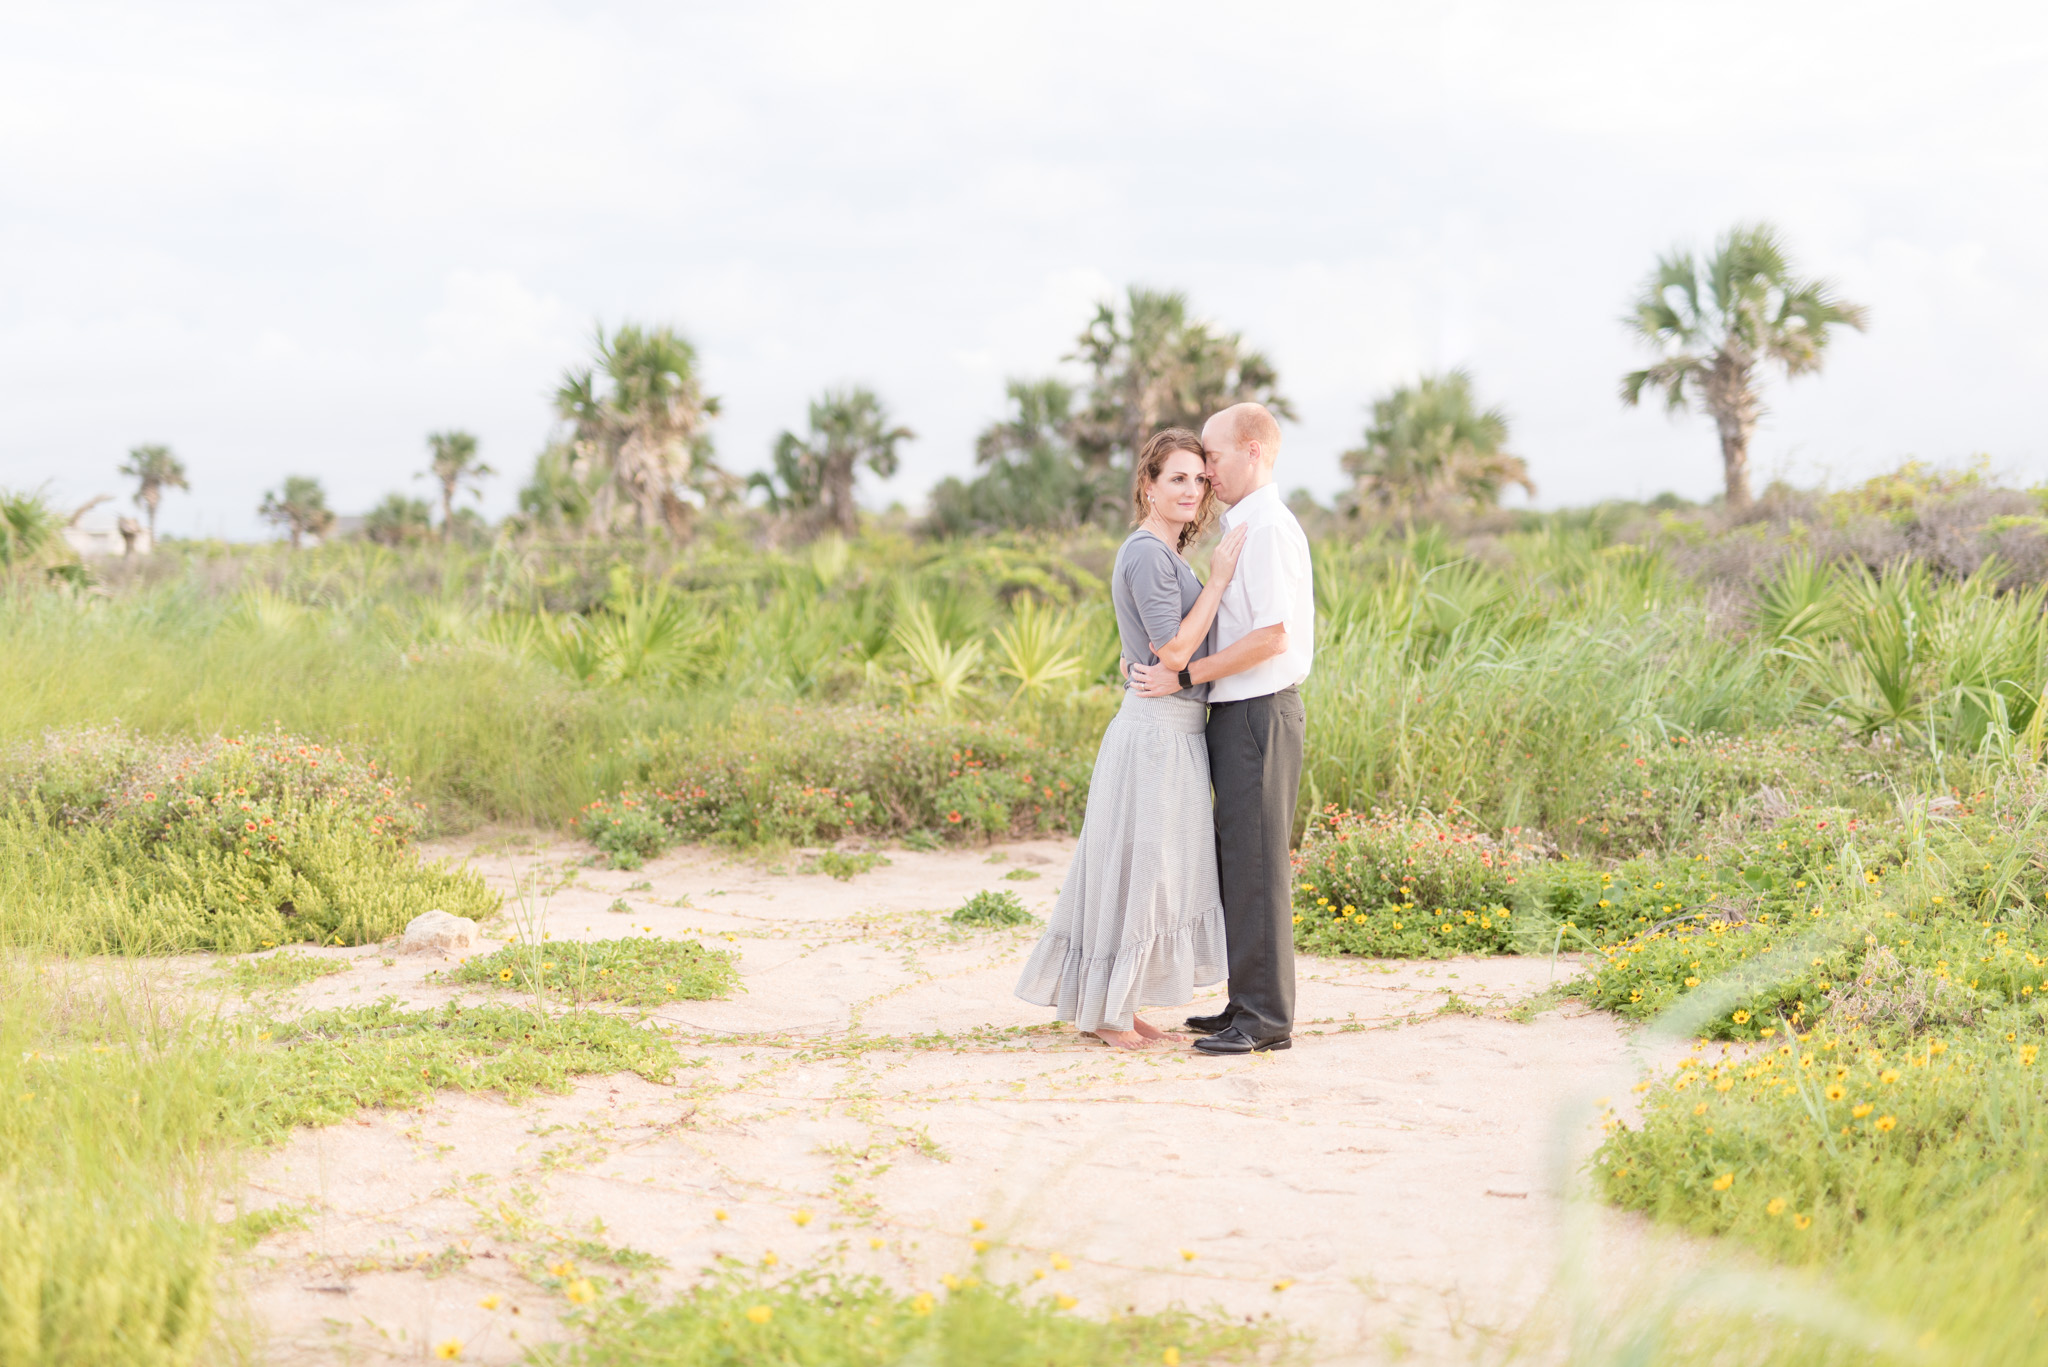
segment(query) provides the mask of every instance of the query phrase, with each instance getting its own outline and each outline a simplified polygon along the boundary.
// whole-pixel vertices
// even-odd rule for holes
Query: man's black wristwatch
[[[1178,671],[1178,681],[1181,689],[1191,689],[1194,685],[1188,667],[1184,666]]]

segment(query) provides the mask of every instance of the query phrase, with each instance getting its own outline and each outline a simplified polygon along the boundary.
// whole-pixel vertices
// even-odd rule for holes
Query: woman
[[[1148,700],[1128,691],[1105,733],[1095,762],[1078,849],[1045,933],[1020,977],[1016,994],[1116,1047],[1137,1048],[1168,1037],[1136,1014],[1142,1006],[1186,1003],[1197,988],[1224,980],[1227,970],[1205,735],[1207,686]],[[1167,429],[1150,438],[1139,455],[1133,478],[1134,527],[1117,554],[1111,589],[1125,661],[1181,667],[1206,653],[1209,629],[1243,543],[1243,530],[1232,532],[1212,556],[1212,579],[1204,588],[1183,555],[1214,519],[1215,505],[1206,481],[1200,438],[1186,429]]]

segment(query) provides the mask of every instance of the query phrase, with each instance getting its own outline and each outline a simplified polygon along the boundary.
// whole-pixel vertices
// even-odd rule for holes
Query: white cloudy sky
[[[0,487],[43,485],[65,500],[120,488],[113,469],[131,444],[168,441],[190,465],[195,490],[165,503],[167,531],[256,536],[255,503],[283,473],[316,473],[345,512],[412,484],[428,430],[467,426],[503,472],[488,506],[502,512],[550,427],[547,393],[599,321],[672,321],[693,338],[726,413],[715,433],[726,464],[747,471],[822,386],[868,382],[919,432],[899,478],[866,494],[914,503],[939,475],[968,469],[973,432],[1000,411],[1004,377],[1053,371],[1096,301],[1134,282],[1188,290],[1198,309],[1272,354],[1303,419],[1288,431],[1284,482],[1332,493],[1371,396],[1422,369],[1466,363],[1509,413],[1547,504],[1718,486],[1718,456],[1707,425],[1619,407],[1615,381],[1636,360],[1616,318],[1657,251],[1760,215],[1785,228],[1802,264],[1874,310],[1871,332],[1843,338],[1825,375],[1776,392],[1756,456],[1763,473],[1844,482],[1912,455],[1951,462],[1981,451],[2021,478],[2048,479],[2039,400],[2048,363],[2048,12],[2038,5],[1552,0],[1296,4],[545,4],[524,2],[313,5],[9,1],[0,29]]]

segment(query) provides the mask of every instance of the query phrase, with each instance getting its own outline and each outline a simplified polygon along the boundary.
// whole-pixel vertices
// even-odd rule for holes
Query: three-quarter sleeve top
[[[1165,642],[1175,636],[1203,590],[1201,582],[1184,559],[1155,534],[1140,529],[1132,533],[1118,550],[1112,577],[1112,598],[1119,628],[1122,658],[1147,665],[1159,663],[1151,642]],[[1206,703],[1210,684],[1202,683],[1173,695]],[[1190,663],[1211,653],[1206,638],[1190,656]]]

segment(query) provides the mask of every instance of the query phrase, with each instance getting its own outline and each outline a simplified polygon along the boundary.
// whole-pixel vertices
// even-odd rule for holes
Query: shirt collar
[[[1277,486],[1270,483],[1246,496],[1226,511],[1221,520],[1225,530],[1233,529],[1251,517],[1261,506],[1278,503],[1279,497]]]

